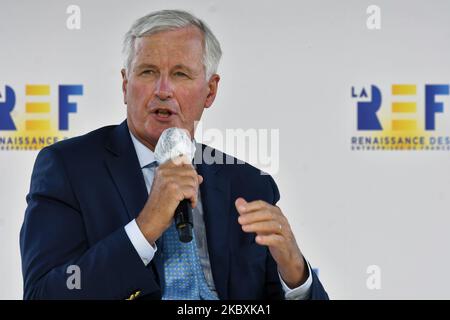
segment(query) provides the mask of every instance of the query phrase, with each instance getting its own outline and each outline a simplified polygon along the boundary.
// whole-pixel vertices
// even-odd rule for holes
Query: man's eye
[[[154,70],[145,70],[140,74],[147,75],[153,75],[155,73]]]
[[[188,77],[185,73],[181,72],[175,72],[175,76],[180,77]]]

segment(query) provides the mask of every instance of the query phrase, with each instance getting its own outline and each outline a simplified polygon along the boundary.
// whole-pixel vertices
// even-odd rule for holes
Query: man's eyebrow
[[[176,64],[172,69],[172,70],[181,69],[187,71],[187,72],[192,74],[196,74],[196,72],[191,68],[186,65],[182,64]],[[153,64],[144,63],[137,65],[135,68],[135,70],[140,70],[148,68],[149,69],[154,69],[158,70],[159,68],[155,65]]]
[[[158,69],[156,65],[144,63],[137,65],[136,68],[137,69],[151,68],[152,69]]]
[[[193,70],[189,67],[183,64],[178,64],[174,66],[173,69],[183,69],[190,73],[195,73],[194,70]]]

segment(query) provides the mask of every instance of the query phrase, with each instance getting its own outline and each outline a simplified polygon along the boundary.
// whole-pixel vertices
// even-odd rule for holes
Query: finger
[[[175,180],[175,181],[179,181],[181,183],[188,183],[194,186],[198,186],[199,185],[199,181],[198,174],[193,170],[187,170],[179,168],[174,170],[172,173],[166,175],[169,176]]]
[[[189,165],[190,164],[191,166],[191,161],[187,155],[180,155],[180,156],[170,159],[170,160],[175,166],[179,166],[187,164]]]
[[[171,176],[165,181],[169,188],[169,192],[174,192],[178,194],[177,199],[180,201],[184,199],[190,199],[194,194],[196,195],[198,191],[198,180],[189,176],[185,177],[175,177]]]
[[[242,215],[238,218],[238,222],[242,225],[258,222],[263,221],[273,220],[275,218],[275,214],[271,211],[266,209],[262,209],[262,210],[252,212]]]
[[[201,175],[197,175],[198,182],[199,186],[203,181],[203,177]]]
[[[183,161],[182,156],[177,156],[179,157],[169,159],[158,166],[158,168],[172,168],[182,166],[184,163],[184,159]]]
[[[282,234],[282,229],[281,225],[278,221],[272,220],[270,221],[265,221],[242,225],[242,229],[243,231],[248,233],[267,234]]]
[[[196,197],[192,197],[189,199],[191,203],[191,208],[195,208],[197,205],[197,197],[195,196]]]
[[[191,180],[193,184],[197,185],[198,187],[199,183],[199,176],[195,170],[191,169],[176,168],[173,175],[177,177],[178,178],[186,178]]]
[[[196,174],[195,168],[191,165],[193,164],[180,164],[182,165],[174,166],[170,167],[171,170],[179,174]]]
[[[197,206],[197,200],[198,198],[197,189],[190,186],[186,186],[182,188],[183,198],[184,199],[188,199],[191,203],[191,207],[194,208]]]
[[[163,167],[163,165],[159,166],[156,170],[156,174],[158,174],[167,178],[175,175],[180,176],[191,176],[195,177],[197,173],[196,172],[193,168],[186,165],[186,167],[182,166],[166,166],[165,163]]]
[[[191,187],[197,189],[199,185],[198,183],[198,179],[196,176],[188,175],[186,176],[173,176],[167,179],[168,182],[173,182],[180,186],[181,187],[186,187],[184,186]]]
[[[256,201],[246,202],[243,209],[241,213],[248,213],[254,211],[263,209],[268,207],[269,205],[268,203],[262,200],[254,200]]]
[[[243,214],[245,211],[247,202],[244,198],[240,197],[235,200],[235,204],[236,208],[239,213],[239,214]]]
[[[273,247],[280,247],[283,243],[285,238],[280,235],[274,234],[270,234],[272,235],[257,235],[254,241],[260,245],[261,245]]]

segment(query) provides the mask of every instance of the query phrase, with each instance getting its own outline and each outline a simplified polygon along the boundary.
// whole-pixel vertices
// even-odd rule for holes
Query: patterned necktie
[[[216,293],[210,290],[207,284],[202,268],[199,256],[197,250],[195,234],[193,234],[193,240],[188,243],[182,243],[179,238],[174,221],[171,225],[162,235],[163,247],[162,251],[164,266],[164,270],[165,284],[163,290],[163,300],[218,300]],[[154,175],[154,171],[158,165],[156,161],[153,162],[144,167],[150,171],[145,175],[147,187],[150,190]]]
[[[192,241],[188,243],[182,243],[179,239],[178,234],[176,230],[175,223],[172,223],[170,227],[163,233],[163,254],[165,281],[165,285],[163,289],[163,300],[218,300],[217,296],[208,288],[200,262],[195,242],[195,234]]]

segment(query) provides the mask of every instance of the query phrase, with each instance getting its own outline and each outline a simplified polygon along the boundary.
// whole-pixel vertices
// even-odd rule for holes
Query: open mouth
[[[155,114],[160,117],[165,118],[169,118],[173,113],[171,111],[164,109],[159,109],[155,111]]]

